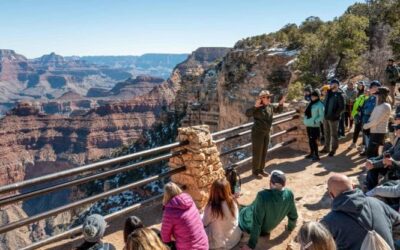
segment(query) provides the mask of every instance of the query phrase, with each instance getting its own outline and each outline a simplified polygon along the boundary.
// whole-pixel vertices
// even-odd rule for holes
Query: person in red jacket
[[[175,243],[176,249],[181,250],[209,250],[208,240],[199,212],[193,200],[189,194],[183,192],[175,183],[169,182],[164,186],[163,209],[164,209],[163,213],[161,229],[161,238],[164,243],[171,244],[173,240]]]

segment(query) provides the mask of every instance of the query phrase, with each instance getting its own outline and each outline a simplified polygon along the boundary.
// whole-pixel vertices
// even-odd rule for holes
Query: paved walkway
[[[350,144],[350,136],[342,141],[335,157],[323,156],[319,163],[315,163],[304,159],[304,153],[288,149],[282,149],[269,155],[270,160],[266,163],[270,170],[279,169],[283,171],[287,174],[287,186],[294,191],[298,212],[300,217],[297,225],[301,225],[303,221],[318,220],[322,218],[329,210],[331,201],[326,192],[326,182],[331,172],[340,172],[352,177],[357,185],[357,178],[362,172],[362,166],[364,159],[360,157],[355,149],[351,150],[347,149]],[[244,166],[240,169],[242,180],[242,189],[243,193],[238,202],[243,205],[250,204],[254,199],[258,191],[268,187],[269,178],[265,178],[261,180],[255,179],[251,176],[250,166]],[[287,222],[285,219],[271,234],[269,239],[264,237],[260,239],[256,249],[273,249],[278,250],[287,248],[288,243],[292,241],[298,231],[296,230],[291,234],[286,233],[284,229]],[[161,206],[158,204],[139,210],[133,214],[142,218],[147,225],[153,225],[158,228],[161,220]],[[107,235],[104,240],[112,243],[119,249],[123,249],[124,244],[123,241],[122,231],[124,219],[122,218],[113,222],[107,230]],[[44,248],[53,250],[70,249],[80,243],[81,239],[79,238],[72,241],[64,241],[50,247]],[[238,246],[234,249],[241,249]]]

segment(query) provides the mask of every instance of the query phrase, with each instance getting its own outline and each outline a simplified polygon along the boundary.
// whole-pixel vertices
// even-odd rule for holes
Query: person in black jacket
[[[321,151],[321,153],[328,153],[329,151],[329,156],[334,156],[338,147],[338,130],[339,120],[343,111],[344,111],[345,105],[343,93],[339,88],[340,83],[337,79],[333,79],[330,83],[331,87],[327,94],[325,105],[325,117],[324,121],[325,143],[324,147]]]
[[[321,221],[331,233],[337,245],[337,249],[350,250],[360,250],[362,244],[367,232],[366,228],[376,231],[388,244],[394,250],[394,243],[392,233],[394,228],[400,227],[400,214],[381,201],[371,197],[366,197],[362,191],[355,189],[347,176],[339,174],[335,174],[328,179],[328,190],[329,194],[333,200],[332,205],[332,211],[327,215]]]
[[[399,80],[399,75],[400,77],[399,71],[397,67],[398,66],[394,64],[394,61],[391,57],[389,60],[388,58],[388,63],[386,68],[385,71],[386,80],[385,84],[388,88],[389,87],[392,100],[392,105],[394,105],[395,99],[395,90],[396,84]]]

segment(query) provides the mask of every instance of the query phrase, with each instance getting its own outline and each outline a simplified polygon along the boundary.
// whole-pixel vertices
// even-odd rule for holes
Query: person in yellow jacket
[[[363,123],[362,120],[362,107],[364,104],[365,100],[367,100],[369,96],[368,92],[365,88],[365,81],[361,81],[357,83],[357,88],[358,94],[357,92],[357,97],[353,105],[351,115],[354,121],[355,125],[353,135],[352,143],[349,147],[350,149],[352,148],[356,148],[356,143],[360,133],[362,130]]]

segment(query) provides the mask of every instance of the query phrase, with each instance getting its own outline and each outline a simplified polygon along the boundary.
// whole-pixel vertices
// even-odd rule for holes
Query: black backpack
[[[225,174],[226,178],[230,184],[232,194],[239,194],[241,189],[241,180],[240,176],[237,172],[235,168],[231,166],[230,166],[225,170]]]

